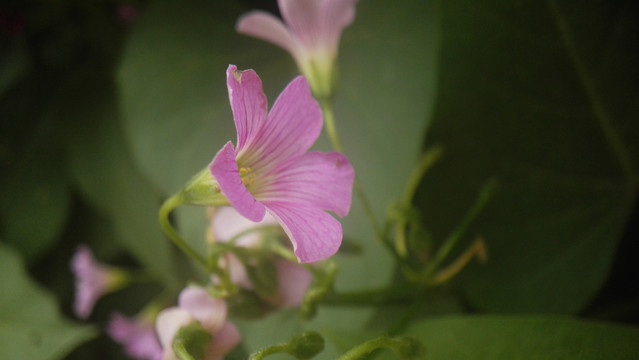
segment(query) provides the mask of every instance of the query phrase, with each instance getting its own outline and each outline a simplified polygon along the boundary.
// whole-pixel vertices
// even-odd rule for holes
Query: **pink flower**
[[[278,258],[275,262],[278,280],[278,287],[276,303],[288,307],[295,307],[301,305],[306,292],[312,280],[312,275],[306,268],[283,258]],[[262,221],[255,223],[250,221],[241,215],[233,207],[221,207],[216,210],[211,224],[213,235],[216,241],[226,242],[250,229],[261,226],[278,224],[275,219],[267,213]],[[254,289],[242,263],[230,253],[225,259],[230,273],[231,280],[243,288],[249,290]],[[258,246],[262,235],[259,231],[245,233],[235,239],[235,245],[249,248]]]
[[[238,32],[265,40],[281,47],[291,53],[302,73],[308,78],[315,93],[320,96],[330,95],[334,76],[334,65],[337,54],[341,32],[354,20],[356,0],[278,0],[279,8],[285,23],[276,17],[264,11],[254,11],[244,15],[238,20],[236,27]]]
[[[240,335],[236,327],[226,319],[227,313],[227,308],[224,300],[211,298],[205,289],[197,286],[190,286],[181,291],[178,301],[178,306],[165,309],[159,313],[156,322],[156,328],[164,353],[163,360],[177,360],[172,344],[175,336],[179,329],[196,321],[212,335],[212,341],[207,350],[204,360],[215,360],[220,359],[240,342]]]
[[[118,313],[114,313],[110,319],[107,331],[110,336],[116,341],[124,346],[127,355],[133,358],[144,360],[162,360],[163,351],[156,334],[154,325],[152,321],[143,317],[131,319],[124,316]]]
[[[95,261],[91,251],[87,246],[82,245],[78,247],[71,261],[71,267],[76,279],[76,289],[74,307],[74,311],[77,316],[83,319],[87,319],[91,313],[96,302],[104,295],[119,289],[127,282],[127,276],[123,271],[101,264]]]
[[[323,153],[315,151],[307,152],[319,135],[322,127],[322,113],[318,104],[311,95],[306,79],[301,76],[294,79],[283,91],[267,115],[267,100],[262,90],[261,80],[253,70],[239,71],[231,64],[226,72],[229,96],[237,132],[237,147],[230,141],[216,154],[209,168],[221,191],[236,210],[248,219],[255,222],[261,221],[268,211],[283,228],[293,245],[294,252],[300,262],[312,262],[327,258],[337,252],[342,240],[342,225],[324,210],[332,211],[343,218],[350,210],[354,172],[346,156],[337,152]]]

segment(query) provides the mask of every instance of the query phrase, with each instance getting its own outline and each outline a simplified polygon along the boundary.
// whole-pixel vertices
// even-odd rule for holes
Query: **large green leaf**
[[[439,239],[444,238],[469,206],[485,180],[491,177],[497,178],[501,186],[469,235],[483,235],[491,258],[486,266],[467,268],[460,283],[472,306],[494,311],[577,312],[585,306],[605,280],[614,252],[637,192],[639,89],[637,64],[639,47],[632,38],[637,32],[637,5],[632,2],[555,3],[532,1],[514,2],[443,1],[443,34],[440,67],[439,96],[427,143],[444,145],[445,156],[423,183],[420,204],[425,210],[425,220]]]
[[[73,324],[60,316],[54,298],[32,282],[27,275],[18,255],[4,245],[0,243],[0,291],[1,295],[0,300],[0,358],[7,359],[33,359],[52,360],[61,358],[77,345],[96,335],[95,331],[92,327]]]
[[[459,316],[426,321],[413,325],[406,333],[420,339],[426,347],[428,360],[481,359],[497,360],[502,359],[559,359],[563,360],[578,359],[582,360],[595,359],[635,359],[639,353],[639,328],[580,320],[568,317],[534,316],[475,316],[463,317]]]
[[[34,115],[38,120],[29,119],[30,112],[24,109],[34,104],[27,96],[32,89],[25,85],[16,93],[9,94],[3,101],[2,117],[9,120],[2,125],[3,133],[3,172],[0,176],[0,235],[23,254],[28,261],[35,260],[50,248],[57,239],[66,222],[70,206],[70,194],[66,170],[64,147],[56,115],[49,105],[42,115]]]

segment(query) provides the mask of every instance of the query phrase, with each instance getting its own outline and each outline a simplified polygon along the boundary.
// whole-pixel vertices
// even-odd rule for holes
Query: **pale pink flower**
[[[87,319],[91,313],[96,302],[104,295],[108,293],[120,289],[126,282],[126,273],[115,268],[96,262],[91,251],[87,246],[81,245],[77,249],[71,261],[71,267],[76,279],[75,283],[76,287],[74,306],[74,311],[77,316],[83,319]]]
[[[262,234],[258,231],[246,232],[257,227],[277,224],[275,219],[267,213],[262,221],[256,223],[252,222],[241,215],[233,207],[221,207],[216,210],[211,223],[213,235],[216,241],[226,242],[237,236],[235,240],[235,245],[250,248],[258,246]],[[300,265],[280,257],[275,262],[278,280],[278,287],[276,303],[288,307],[295,307],[301,305],[305,294],[312,280],[312,275],[307,269]],[[231,280],[243,288],[249,290],[253,288],[244,266],[234,255],[230,254],[225,259],[225,263],[230,273]]]
[[[163,351],[156,334],[153,321],[143,316],[134,318],[129,318],[115,312],[111,317],[108,327],[107,332],[114,340],[124,346],[126,354],[133,358],[143,360],[162,360]]]
[[[174,338],[180,328],[197,321],[212,337],[212,341],[207,350],[204,360],[216,360],[221,359],[240,342],[240,334],[236,327],[226,319],[227,315],[227,306],[223,299],[212,298],[205,289],[197,286],[190,286],[181,291],[178,301],[178,306],[165,309],[159,313],[156,322],[156,329],[164,352],[163,360],[178,360],[172,346]]]
[[[330,94],[334,75],[334,65],[339,45],[341,34],[344,28],[351,24],[354,18],[356,0],[278,0],[279,8],[285,22],[269,13],[262,11],[255,11],[245,14],[238,21],[236,27],[238,32],[265,40],[281,47],[291,53],[301,71],[308,78],[315,93],[323,96]]]
[[[267,100],[262,90],[261,80],[253,70],[239,71],[231,64],[227,71],[227,81],[229,96],[237,132],[237,147],[230,141],[216,154],[209,168],[221,191],[236,210],[248,219],[255,222],[261,221],[268,211],[282,227],[292,242],[294,252],[300,262],[312,262],[327,258],[337,251],[343,239],[341,223],[324,211],[332,211],[343,218],[350,210],[354,172],[346,156],[337,152],[323,153],[315,151],[307,152],[320,134],[322,126],[322,113],[317,102],[311,95],[306,78],[298,76],[286,87],[275,102],[271,110],[267,114]]]

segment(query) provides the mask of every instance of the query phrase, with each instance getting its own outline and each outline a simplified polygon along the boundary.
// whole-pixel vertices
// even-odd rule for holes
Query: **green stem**
[[[424,280],[429,280],[433,272],[438,269],[454,247],[463,234],[485,206],[495,190],[498,184],[493,180],[491,180],[483,187],[474,204],[466,214],[459,225],[457,226],[440,247],[432,261],[431,260],[422,274]]]
[[[287,353],[288,348],[288,344],[281,344],[277,345],[269,346],[268,347],[261,349],[256,352],[252,353],[249,358],[249,360],[260,360],[267,356],[279,353]]]
[[[184,203],[182,197],[182,193],[177,193],[165,201],[159,212],[159,222],[163,231],[174,243],[181,250],[196,261],[206,269],[208,269],[208,265],[206,259],[193,249],[189,244],[185,242],[171,224],[169,218],[170,213],[176,208]]]
[[[403,303],[408,300],[417,298],[423,296],[425,292],[428,288],[416,286],[413,284],[391,286],[377,289],[370,289],[347,293],[331,293],[326,295],[322,300],[322,304],[332,306],[376,306]]]
[[[338,360],[357,360],[371,353],[376,350],[386,348],[390,349],[396,353],[400,358],[405,359],[421,358],[423,354],[423,346],[415,340],[411,338],[405,337],[389,338],[391,337],[381,337],[379,338],[373,339],[353,348],[338,358]]]
[[[585,92],[596,120],[615,156],[621,168],[625,174],[633,183],[636,186],[639,181],[639,175],[633,164],[620,136],[612,124],[612,118],[605,109],[603,105],[596,87],[594,80],[580,56],[571,34],[570,26],[561,14],[559,7],[555,1],[549,0],[547,2],[569,57],[574,66]]]
[[[414,195],[418,188],[424,175],[441,156],[443,152],[442,148],[439,146],[435,146],[423,154],[419,162],[415,167],[409,178],[402,198],[400,204],[402,211],[409,208],[412,202]],[[400,216],[395,227],[395,250],[398,256],[402,258],[406,257],[408,253],[406,241],[406,230],[407,220],[405,214],[400,214]]]

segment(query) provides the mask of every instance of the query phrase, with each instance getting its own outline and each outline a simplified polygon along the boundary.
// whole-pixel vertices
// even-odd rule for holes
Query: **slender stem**
[[[403,210],[409,208],[412,202],[414,195],[426,172],[441,156],[443,152],[442,148],[439,146],[435,146],[424,153],[419,162],[415,167],[408,180],[400,203]],[[407,256],[408,251],[406,241],[406,228],[407,220],[405,214],[401,214],[395,227],[395,250],[399,256],[403,258]]]
[[[362,358],[367,355],[376,350],[386,348],[390,349],[397,354],[400,358],[405,359],[420,358],[422,354],[422,350],[420,349],[422,346],[415,344],[415,340],[405,337],[392,338],[388,337],[381,337],[379,338],[373,339],[366,342],[353,348],[338,358],[338,360],[356,360]]]
[[[580,56],[571,33],[570,26],[562,15],[558,5],[553,0],[548,0],[547,3],[550,9],[569,57],[573,64],[589,101],[591,108],[597,122],[614,154],[619,165],[625,174],[633,183],[636,186],[639,181],[639,175],[637,170],[633,165],[631,159],[619,134],[613,126],[611,117],[605,109],[598,92],[594,80]]]
[[[423,296],[428,287],[420,287],[413,284],[405,284],[375,289],[371,289],[347,293],[335,293],[327,294],[322,300],[322,304],[334,306],[372,306],[402,303],[408,300]]]
[[[250,355],[249,360],[260,360],[267,356],[279,353],[286,353],[288,349],[288,344],[280,344],[278,345],[269,346],[267,347],[259,350],[255,352]]]
[[[333,149],[338,152],[343,153],[342,147],[340,142],[335,124],[335,120],[334,113],[332,107],[331,101],[326,99],[320,100],[320,103],[323,111],[325,127],[327,133],[332,145]]]
[[[442,284],[449,280],[461,271],[475,256],[482,262],[486,261],[487,255],[486,247],[482,238],[478,237],[469,248],[450,265],[434,274],[430,281],[431,285],[437,285]]]
[[[159,212],[159,222],[163,231],[174,243],[181,250],[196,261],[206,269],[208,269],[208,265],[206,259],[202,256],[183,240],[179,234],[170,223],[169,216],[172,210],[183,204],[181,193],[177,193],[165,201]]]
[[[473,221],[479,214],[489,200],[497,186],[496,181],[489,181],[482,189],[474,204],[466,214],[460,223],[447,238],[438,250],[433,260],[428,265],[422,274],[423,279],[427,280],[435,270],[439,268],[441,264],[452,250],[458,241]]]

